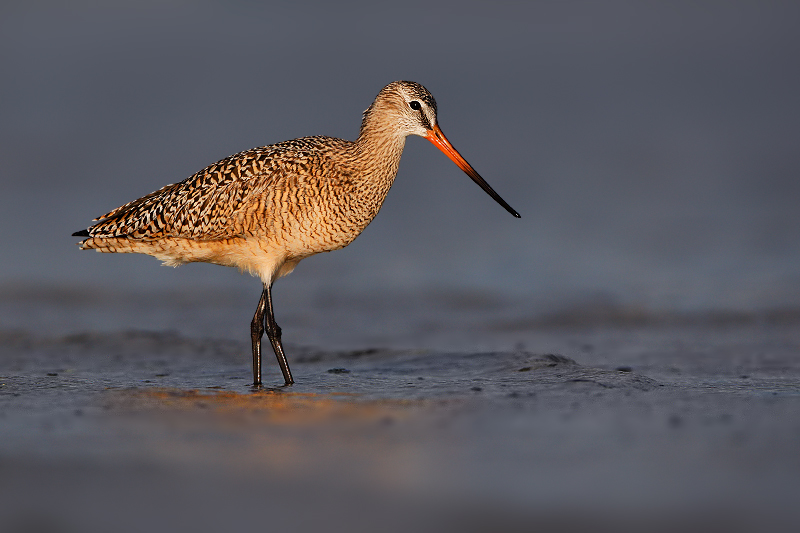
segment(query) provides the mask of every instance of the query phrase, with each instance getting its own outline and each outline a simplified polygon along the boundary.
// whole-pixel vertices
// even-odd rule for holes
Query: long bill
[[[511,214],[515,217],[520,218],[520,215],[504,201],[458,152],[447,139],[440,128],[437,123],[428,133],[425,137],[444,153],[477,184],[498,203],[506,209]]]

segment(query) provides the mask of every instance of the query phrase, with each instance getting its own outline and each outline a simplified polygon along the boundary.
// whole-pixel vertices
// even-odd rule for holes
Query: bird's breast
[[[333,178],[324,178],[313,180],[301,180],[289,189],[274,191],[273,208],[280,211],[280,216],[270,216],[270,227],[267,232],[280,242],[290,256],[299,257],[338,249],[348,245],[361,233],[377,214],[386,195],[378,186],[364,186],[354,175],[344,172]]]

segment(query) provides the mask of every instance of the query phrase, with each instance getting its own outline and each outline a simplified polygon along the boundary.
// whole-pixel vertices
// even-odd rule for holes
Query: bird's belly
[[[137,242],[131,251],[148,254],[164,262],[168,266],[178,266],[182,264],[194,262],[204,262],[224,266],[235,267],[247,272],[254,273],[260,272],[266,264],[274,265],[282,262],[281,253],[267,251],[257,240],[241,238],[235,238],[205,241],[201,240],[178,238],[171,238],[149,242],[143,241]]]

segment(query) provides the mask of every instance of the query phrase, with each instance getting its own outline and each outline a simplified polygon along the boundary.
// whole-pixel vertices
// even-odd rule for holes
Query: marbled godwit
[[[271,289],[275,280],[290,273],[300,260],[315,254],[342,248],[352,242],[377,214],[396,175],[407,135],[413,134],[427,138],[513,216],[520,216],[490,187],[448,141],[437,124],[437,108],[433,96],[420,84],[401,80],[385,86],[364,114],[358,139],[354,142],[323,136],[305,137],[238,153],[204,169],[180,183],[169,185],[95,219],[97,223],[72,235],[87,238],[79,243],[81,249],[95,249],[99,252],[149,253],[171,267],[195,261],[237,267],[261,278],[263,289],[251,326],[254,386],[261,385],[261,338],[266,330],[287,385],[294,383],[281,342],[281,330],[274,318]]]

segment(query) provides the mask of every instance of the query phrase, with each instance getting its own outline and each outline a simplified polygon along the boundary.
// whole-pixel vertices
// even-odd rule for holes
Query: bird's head
[[[418,83],[407,81],[395,81],[382,89],[371,106],[365,112],[361,130],[374,128],[385,131],[391,131],[395,136],[404,138],[409,135],[417,135],[427,139],[446,155],[489,195],[515,217],[520,218],[519,214],[502,199],[459,153],[447,139],[438,124],[436,101],[429,91]]]

